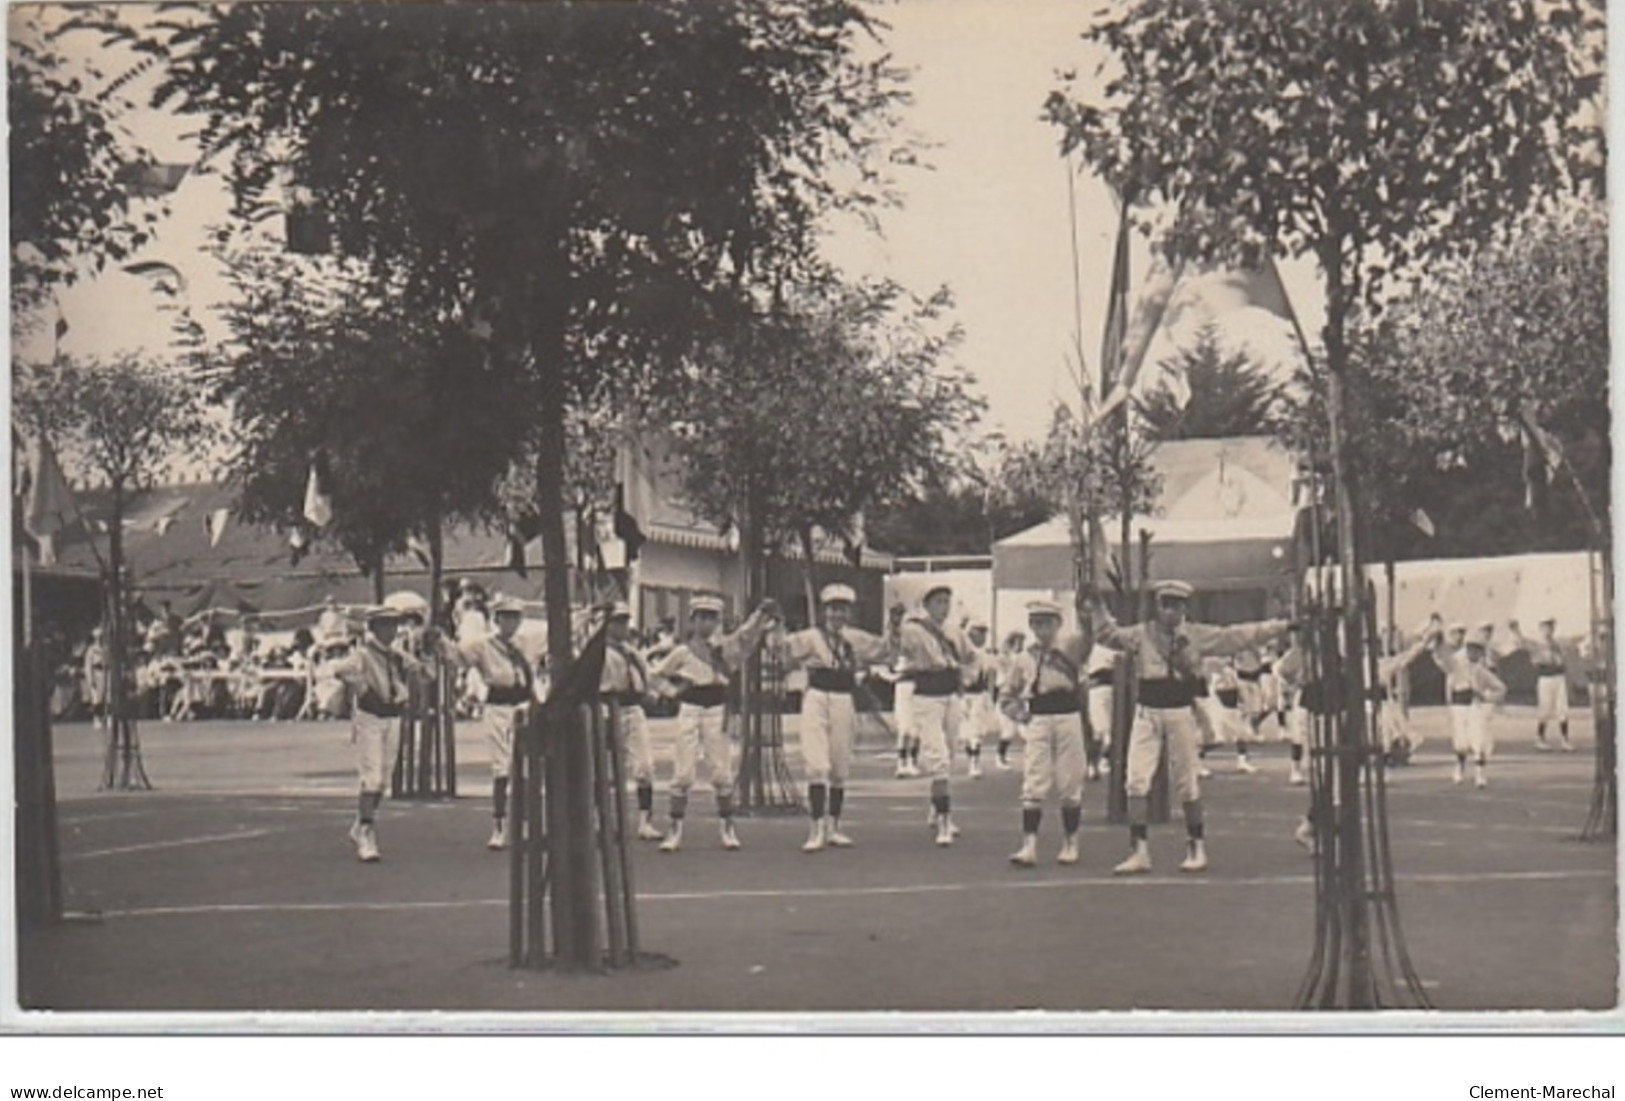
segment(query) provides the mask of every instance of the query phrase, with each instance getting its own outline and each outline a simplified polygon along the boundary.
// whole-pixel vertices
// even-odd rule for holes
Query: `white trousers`
[[[855,709],[852,693],[827,691],[810,688],[802,694],[800,737],[805,777],[807,783],[831,783],[842,787],[850,773],[855,721]]]
[[[726,706],[702,707],[687,702],[680,704],[674,747],[674,777],[670,789],[673,794],[686,795],[695,781],[699,757],[703,755],[708,767],[711,784],[719,796],[731,794],[734,784],[731,743],[726,728]]]
[[[513,755],[517,706],[511,705],[486,703],[483,708],[482,717],[490,758],[493,779],[505,779],[509,777]]]
[[[1566,721],[1569,717],[1569,696],[1567,679],[1564,674],[1541,676],[1537,678],[1537,690],[1538,720],[1543,722],[1552,721]]]
[[[1468,704],[1451,704],[1448,708],[1451,724],[1453,753],[1485,758],[1486,760],[1493,755],[1494,747],[1493,729],[1490,720],[1491,705],[1479,701]]]
[[[356,708],[352,718],[352,741],[355,747],[359,786],[362,791],[377,793],[385,790],[390,780],[399,747],[400,718],[380,718]]]
[[[914,736],[914,726],[913,701],[915,693],[915,684],[908,680],[900,680],[894,684],[894,719],[897,730],[898,747],[901,748],[904,740]]]
[[[920,741],[920,765],[926,775],[933,780],[949,778],[951,762],[948,728],[955,696],[923,696],[915,694],[911,702],[913,736]]]
[[[1127,756],[1125,790],[1129,797],[1148,796],[1160,757],[1166,752],[1171,788],[1175,798],[1184,803],[1199,800],[1200,791],[1197,775],[1198,737],[1197,721],[1190,708],[1160,708],[1140,707],[1131,730]]]
[[[1063,806],[1080,806],[1083,798],[1086,767],[1082,718],[1076,713],[1061,715],[1035,715],[1021,728],[1024,737],[1022,805],[1029,808],[1042,806],[1052,790],[1057,791]]]
[[[965,696],[966,715],[959,728],[959,743],[966,748],[979,746],[987,735],[997,733],[999,728],[996,709],[990,694],[986,692],[979,692]]]
[[[1111,744],[1114,701],[1114,689],[1110,686],[1091,686],[1087,693],[1090,723],[1094,737],[1100,744],[1107,746]]]
[[[654,776],[654,764],[646,714],[642,706],[632,705],[619,707],[621,747],[631,776],[637,783],[652,783]]]

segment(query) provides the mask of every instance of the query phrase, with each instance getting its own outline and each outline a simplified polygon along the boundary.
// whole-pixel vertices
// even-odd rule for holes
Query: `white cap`
[[[689,605],[689,612],[691,616],[697,613],[708,612],[720,616],[724,610],[724,602],[721,597],[710,595],[699,595],[691,598]]]
[[[524,604],[516,598],[500,595],[492,601],[490,608],[492,616],[504,614],[511,614],[524,615]]]
[[[856,604],[856,593],[849,585],[838,583],[833,583],[825,586],[820,592],[820,604],[845,603]]]
[[[1448,628],[1448,632],[1460,632],[1464,633],[1468,630],[1464,622],[1456,621],[1450,624]]]
[[[988,624],[983,620],[979,618],[972,618],[967,625],[967,631],[973,632],[977,631],[981,631],[985,632],[989,630]]]
[[[417,617],[426,621],[429,615],[429,606],[426,600],[417,593],[407,590],[403,590],[387,595],[382,605],[391,608],[403,617]]]
[[[364,618],[367,623],[384,620],[400,620],[406,618],[408,613],[396,606],[387,602],[382,604],[370,606],[365,610]]]
[[[629,605],[625,602],[617,601],[610,608],[606,618],[611,620],[619,618],[625,618],[630,619],[632,615]]]
[[[952,587],[946,584],[939,583],[931,586],[922,594],[921,599],[922,604],[930,600],[938,592],[946,593],[952,595]]]
[[[1041,599],[1028,602],[1026,607],[1029,618],[1044,616],[1050,616],[1061,619],[1063,613],[1060,605],[1054,601]]]
[[[1177,580],[1164,580],[1156,583],[1153,588],[1154,595],[1159,599],[1166,598],[1189,600],[1193,595],[1194,591],[1191,585],[1185,582]]]

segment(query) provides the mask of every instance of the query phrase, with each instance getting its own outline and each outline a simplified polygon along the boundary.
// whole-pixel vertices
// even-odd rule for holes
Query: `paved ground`
[[[380,827],[385,861],[360,867],[344,835],[353,810],[348,738],[342,724],[152,724],[141,727],[155,793],[98,795],[99,737],[83,725],[57,731],[65,878],[71,910],[102,912],[101,923],[70,925],[25,942],[19,971],[24,1005],[62,1009],[878,1010],[1289,1009],[1310,951],[1314,899],[1308,859],[1289,839],[1304,793],[1286,785],[1284,751],[1271,746],[1259,776],[1234,775],[1224,756],[1207,788],[1213,869],[1197,877],[1177,873],[1181,831],[1164,827],[1153,836],[1157,874],[1127,881],[1109,876],[1126,840],[1104,821],[1104,787],[1090,790],[1082,865],[1019,871],[1005,862],[1018,837],[1017,772],[954,785],[961,843],[939,851],[925,826],[925,780],[894,780],[878,745],[863,753],[847,816],[859,847],[804,856],[800,820],[745,820],[741,853],[715,848],[708,794],[697,794],[689,845],[674,857],[640,846],[635,871],[645,947],[676,958],[676,968],[606,978],[517,973],[506,969],[506,860],[481,848],[487,829],[485,753],[475,727],[460,732],[462,800],[442,805],[386,805]],[[1618,1001],[1616,849],[1568,840],[1584,820],[1592,768],[1589,722],[1577,722],[1577,754],[1534,754],[1526,711],[1502,718],[1503,748],[1487,791],[1451,786],[1441,712],[1418,718],[1429,739],[1416,764],[1391,774],[1392,823],[1402,916],[1412,958],[1441,1009],[1610,1008]],[[1046,860],[1059,844],[1054,811],[1045,825]]]

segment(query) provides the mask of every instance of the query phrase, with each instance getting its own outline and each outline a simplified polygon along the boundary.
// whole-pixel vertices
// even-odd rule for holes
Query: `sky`
[[[984,427],[1016,440],[1041,437],[1055,401],[1076,394],[1067,363],[1079,325],[1087,368],[1096,372],[1117,214],[1103,184],[1060,158],[1060,131],[1041,119],[1042,104],[1067,69],[1079,71],[1081,92],[1090,94],[1099,57],[1079,36],[1100,4],[1095,0],[904,0],[875,9],[891,27],[886,41],[896,63],[910,70],[913,101],[903,121],[927,146],[927,169],[899,169],[902,203],[882,213],[880,238],[847,224],[834,226],[827,244],[831,258],[854,274],[887,275],[925,296],[942,284],[953,290],[965,338],[958,353],[990,406]],[[70,327],[62,348],[69,354],[104,355],[121,350],[159,350],[168,343],[174,307],[142,279],[115,271],[68,289],[59,300]],[[223,336],[208,307],[229,293],[216,265],[202,250],[208,226],[223,222],[229,208],[222,179],[215,174],[188,177],[171,200],[171,214],[142,258],[167,261],[185,274],[189,306],[211,336]],[[1224,338],[1280,370],[1293,354],[1289,331],[1273,316],[1237,316],[1220,321]],[[184,123],[146,112],[129,123],[165,159],[188,159]],[[1309,332],[1322,321],[1313,267],[1289,262],[1281,266],[1289,294]],[[1075,195],[1079,265],[1076,295],[1069,235],[1069,171]],[[1155,341],[1146,361],[1153,365],[1173,350],[1178,334]],[[21,356],[49,356],[49,342],[39,337],[18,347]],[[1139,284],[1149,263],[1145,248],[1137,245],[1130,277]]]

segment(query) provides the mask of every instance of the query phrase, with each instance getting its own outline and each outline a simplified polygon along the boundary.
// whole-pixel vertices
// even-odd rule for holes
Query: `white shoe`
[[[505,850],[509,845],[507,831],[504,822],[498,821],[494,826],[486,847],[490,850],[495,851]]]
[[[1250,774],[1256,774],[1259,770],[1258,766],[1252,764],[1248,758],[1244,757],[1237,758],[1236,769],[1237,773]]]
[[[674,822],[669,833],[658,847],[658,851],[665,853],[673,853],[679,851],[681,847],[683,828],[681,822]]]
[[[945,815],[937,824],[936,844],[941,847],[951,846],[958,835],[958,830]]]
[[[1476,771],[1474,783],[1476,789],[1484,789],[1488,787],[1487,773],[1481,768]]]
[[[1199,779],[1206,779],[1211,778],[1213,774],[1211,769],[1204,764],[1198,764],[1197,775]]]
[[[968,773],[969,778],[974,779],[979,779],[982,775],[982,771],[979,759],[972,759],[969,766]]]
[[[1565,753],[1571,753],[1575,752],[1575,748],[1571,741],[1565,737],[1561,742],[1561,750]]]
[[[1307,779],[1303,771],[1295,765],[1291,769],[1289,776],[1289,784],[1295,786],[1300,786],[1307,783]]]
[[[1007,759],[1001,759],[996,760],[997,768],[1001,771],[1009,771],[1013,769],[1013,767]]]
[[[660,841],[664,836],[659,829],[655,826],[650,818],[645,817],[640,821],[636,835],[639,840],[650,841]]]
[[[899,779],[909,778],[908,764],[903,761],[899,761],[894,772],[894,778]]]
[[[1057,863],[1063,865],[1072,865],[1078,863],[1080,857],[1078,842],[1076,836],[1069,836],[1064,839],[1062,847],[1057,857]]]
[[[1464,766],[1459,762],[1455,766],[1452,777],[1452,783],[1458,785],[1464,782],[1465,776]]]
[[[359,828],[359,835],[356,840],[357,856],[359,861],[368,863],[377,862],[382,858],[377,843],[375,826],[364,825]]]
[[[1091,764],[1087,766],[1086,770],[1085,779],[1090,782],[1101,780],[1101,771],[1098,765]]]
[[[1114,867],[1113,875],[1127,875],[1148,873],[1152,870],[1152,866],[1148,843],[1144,841],[1136,841],[1129,857]]]
[[[841,848],[853,847],[854,842],[849,836],[840,831],[835,820],[826,820],[826,828],[825,839],[827,844],[832,847]]]
[[[1294,842],[1313,853],[1315,846],[1315,832],[1311,822],[1306,818],[1299,822],[1293,833]]]
[[[726,850],[733,851],[742,848],[741,843],[731,820],[725,820],[722,824],[720,830],[720,839],[722,847]]]
[[[808,837],[802,847],[803,852],[812,853],[821,851],[825,848],[826,842],[825,824],[823,818],[812,823]]]
[[[1200,840],[1192,840],[1187,842],[1187,855],[1180,865],[1180,871],[1185,872],[1199,872],[1207,869],[1208,865],[1204,842]]]
[[[1538,738],[1535,743],[1535,749],[1539,752],[1552,752],[1552,745],[1544,738]]]
[[[1010,863],[1022,867],[1034,867],[1037,862],[1037,837],[1028,833],[1024,838],[1021,848],[1010,856]]]
[[[908,766],[908,778],[917,778],[924,774],[918,764],[911,762]]]

